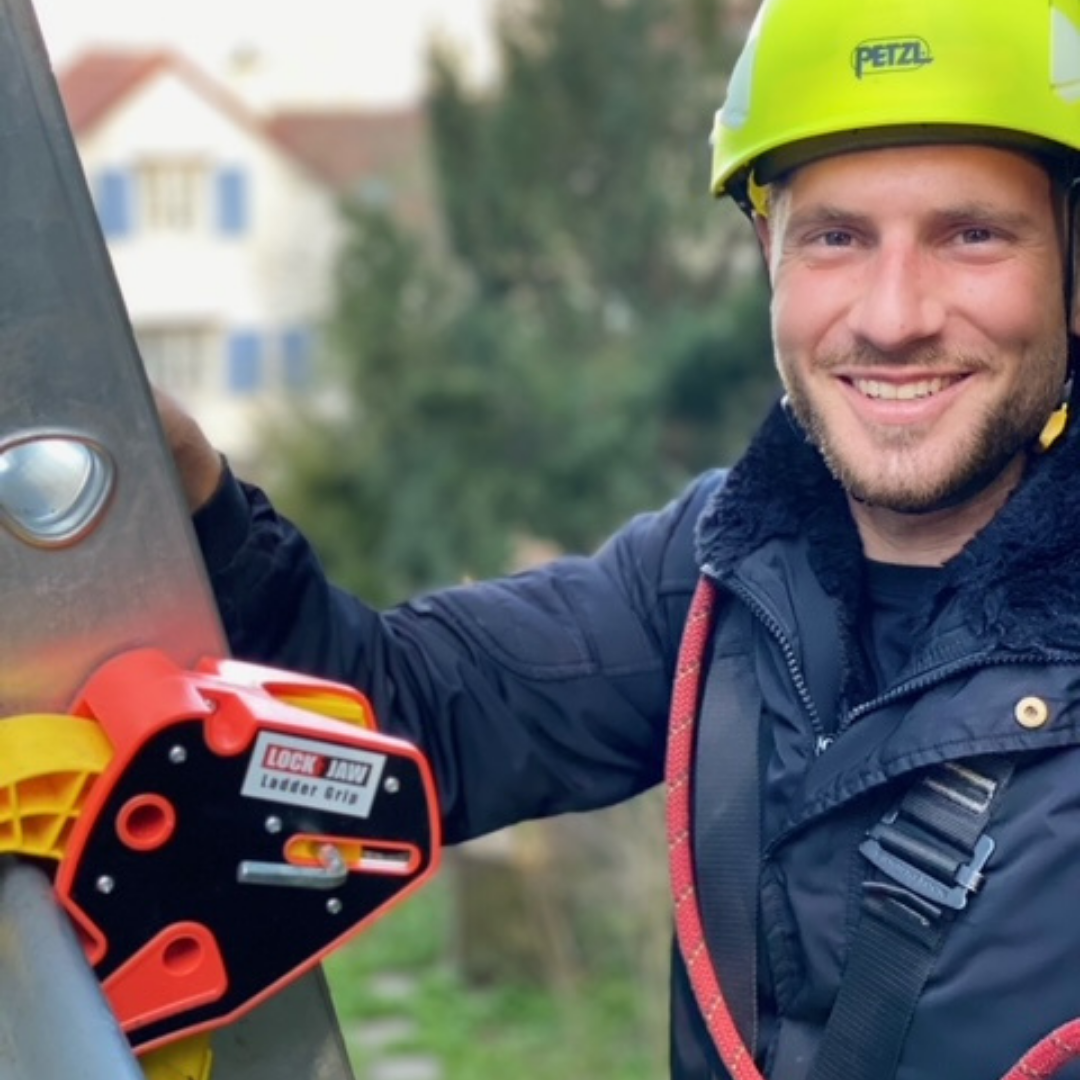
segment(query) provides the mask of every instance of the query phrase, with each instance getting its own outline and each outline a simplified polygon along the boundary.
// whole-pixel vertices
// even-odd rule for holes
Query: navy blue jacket
[[[768,1066],[780,1041],[796,1030],[813,1045],[835,998],[866,871],[858,842],[921,768],[983,755],[1011,755],[1018,765],[990,823],[996,844],[984,887],[953,927],[920,1001],[901,1059],[898,1080],[993,1080],[1053,1028],[1080,1015],[1080,919],[1075,916],[1080,884],[1080,438],[1034,460],[1023,483],[996,519],[945,568],[938,592],[926,601],[909,663],[890,687],[876,688],[865,657],[863,557],[845,497],[779,407],[732,472],[705,474],[664,511],[635,518],[591,558],[566,558],[519,576],[435,592],[381,614],[328,585],[306,543],[256,489],[229,482],[195,521],[230,641],[237,655],[352,683],[367,692],[384,727],[421,744],[433,764],[451,843],[527,818],[610,805],[658,783],[663,772],[669,699],[679,641],[691,594],[703,569],[721,585],[720,619],[741,615],[753,686],[732,686],[732,700],[747,703],[746,735],[763,739],[759,1061]],[[673,975],[672,1075],[677,1080],[725,1077],[677,959]],[[1017,703],[1031,696],[1047,703],[1049,720],[1035,729],[1017,723]]]

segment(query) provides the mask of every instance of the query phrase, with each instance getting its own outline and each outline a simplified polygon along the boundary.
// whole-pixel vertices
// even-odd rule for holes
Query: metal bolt
[[[269,816],[265,822],[265,828],[268,833],[273,834],[277,834],[281,832],[283,828],[283,823],[281,818],[276,816]]]
[[[185,763],[188,756],[186,748],[180,745],[175,745],[169,749],[168,759],[171,763],[179,765]]]
[[[340,914],[343,908],[342,902],[338,897],[328,899],[326,906],[328,913],[332,915]]]
[[[115,888],[115,879],[108,875],[101,875],[96,881],[95,886],[97,891],[105,895],[111,894]]]
[[[401,786],[399,780],[395,777],[391,776],[386,779],[384,783],[384,789],[387,793],[394,794],[399,792]]]

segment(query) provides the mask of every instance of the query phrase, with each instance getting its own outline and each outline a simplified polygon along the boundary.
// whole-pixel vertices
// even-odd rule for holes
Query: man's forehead
[[[857,195],[862,188],[887,189],[896,192],[919,190],[932,197],[937,186],[949,185],[982,192],[984,198],[996,193],[1007,199],[1013,192],[1037,197],[1048,189],[1050,173],[1043,163],[1024,151],[976,144],[925,145],[854,150],[812,161],[795,168],[772,185],[771,199],[773,210],[779,209],[778,200],[820,199],[832,192],[844,191]]]

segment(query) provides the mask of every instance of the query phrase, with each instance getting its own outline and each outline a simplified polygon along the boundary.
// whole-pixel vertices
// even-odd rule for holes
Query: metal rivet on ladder
[[[1016,721],[1022,726],[1028,729],[1038,729],[1045,725],[1050,718],[1050,711],[1046,702],[1039,697],[1029,696],[1020,700],[1015,707],[1014,714]]]

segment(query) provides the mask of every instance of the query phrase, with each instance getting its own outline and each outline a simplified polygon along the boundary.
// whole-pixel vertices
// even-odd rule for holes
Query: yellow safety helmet
[[[1080,149],[1080,0],[764,0],[731,78],[725,102],[717,114],[713,130],[712,191],[762,208],[759,186],[789,168],[815,158],[854,149],[936,141],[1000,143],[1067,155]]]

